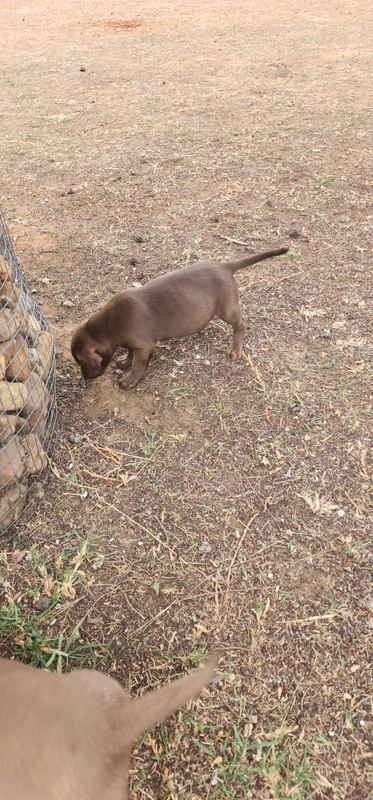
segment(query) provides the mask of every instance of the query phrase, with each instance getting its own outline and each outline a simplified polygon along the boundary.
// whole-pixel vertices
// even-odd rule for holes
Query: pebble
[[[200,554],[209,553],[212,551],[212,548],[210,544],[206,542],[203,542],[201,546],[199,548],[199,552]]]
[[[82,440],[82,436],[81,435],[77,433],[74,433],[69,435],[69,439],[73,444],[77,444]]]
[[[39,611],[44,611],[49,607],[50,603],[50,599],[46,596],[42,596],[40,599],[35,602],[35,608]]]

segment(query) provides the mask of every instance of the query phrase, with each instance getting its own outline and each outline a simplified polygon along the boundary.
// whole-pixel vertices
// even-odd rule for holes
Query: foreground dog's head
[[[142,733],[197,696],[214,675],[217,659],[212,656],[201,670],[196,670],[182,678],[132,700],[116,681],[95,671],[81,670],[65,675],[59,675],[27,666],[11,660],[0,659],[0,800],[111,800],[124,800],[127,796],[127,778],[132,746]]]
[[[86,329],[85,325],[81,325],[73,334],[71,345],[71,351],[74,359],[81,369],[82,375],[85,380],[91,380],[102,375],[105,371],[116,349],[116,345],[97,343],[90,337]]]

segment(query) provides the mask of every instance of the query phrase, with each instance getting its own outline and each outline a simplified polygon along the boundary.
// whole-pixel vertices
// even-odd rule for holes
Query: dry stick
[[[273,281],[268,284],[268,288],[284,281],[291,278],[304,273],[302,270],[296,272],[289,275],[284,276],[281,278],[275,281]],[[257,281],[254,281],[242,287],[239,287],[239,291],[240,293],[253,286],[263,282],[266,279],[262,279]]]
[[[266,387],[264,382],[260,375],[259,370],[254,365],[250,357],[243,352],[242,354],[244,358],[250,366],[255,376],[257,382],[265,392],[266,388]]]
[[[128,478],[128,473],[125,473],[125,476],[121,475],[121,476],[117,478],[108,476],[104,476],[100,474],[92,472],[85,467],[81,467],[81,469],[92,477],[101,479],[102,480],[115,482],[121,484],[122,486],[126,486],[137,477],[134,475]]]
[[[220,575],[220,571],[218,570],[215,577],[215,617],[219,617],[219,606],[218,587],[218,583]]]
[[[156,542],[164,547],[169,551],[171,555],[176,557],[175,551],[154,534],[148,529],[139,523],[134,519],[127,514],[122,510],[120,510],[116,507],[109,503],[105,500],[101,496],[97,494],[97,498],[98,500],[114,510],[121,516],[123,516],[146,533],[148,535],[152,537]],[[172,557],[170,556],[170,557],[172,561]]]
[[[185,601],[205,596],[206,595],[197,595],[193,593],[193,594],[175,600],[164,609],[159,612],[133,633],[129,635],[132,638],[136,636],[150,625],[161,616],[167,612],[171,607],[178,603],[185,602]],[[207,582],[209,579],[208,577],[203,583]]]
[[[143,526],[134,519],[121,510],[109,503],[105,500],[100,495],[96,494],[97,499],[105,505],[111,508],[123,517],[127,519],[142,530],[148,535],[152,537],[156,542],[164,547],[169,551],[170,555],[170,559],[172,562],[173,556],[177,557],[175,551],[160,539],[148,529]],[[58,479],[66,482],[64,478],[62,478],[55,466],[51,464],[51,469]],[[82,488],[84,487],[81,484],[78,485]],[[94,487],[92,491],[95,491]]]
[[[143,458],[136,455],[132,456],[134,459],[139,458],[145,462],[137,473],[128,478],[128,477],[121,476],[118,478],[113,478],[108,476],[104,476],[97,473],[90,472],[87,468],[82,467],[82,470],[88,473],[92,477],[102,478],[104,480],[108,480],[118,482],[125,486],[137,477],[153,459],[155,453],[158,449],[166,443],[162,442],[154,451],[152,455],[148,458]],[[109,472],[118,471],[123,471],[124,467],[118,467]],[[129,474],[126,471],[126,476]]]
[[[236,240],[230,237],[217,233],[216,234],[216,235],[225,240],[229,241],[229,242],[244,246],[248,246],[250,247],[252,246],[251,243],[246,242],[238,240]]]
[[[107,476],[102,476],[96,473],[91,472],[86,468],[82,467],[83,471],[87,472],[92,477],[102,478],[104,480],[118,482],[123,485],[127,485],[139,475],[147,465],[148,463],[152,461],[155,454],[166,442],[161,442],[155,449],[149,458],[145,459],[140,458],[145,461],[140,470],[133,476],[124,480],[124,475],[119,478],[114,478]],[[118,465],[120,464],[122,457],[114,451],[107,447],[99,448],[90,441],[86,435],[85,438],[91,447],[97,451],[103,458],[108,458]],[[106,455],[104,451],[106,451],[113,455]],[[136,459],[138,456],[132,456]],[[120,469],[125,469],[123,468],[117,467]],[[113,458],[114,455],[117,458]]]
[[[232,571],[236,558],[241,547],[245,536],[249,528],[254,520],[258,517],[260,512],[257,512],[249,521],[246,526],[240,539],[231,561],[229,566],[227,578],[227,587],[225,595],[224,601],[226,604],[228,596],[230,580]]]
[[[300,624],[308,622],[316,621],[320,619],[331,619],[337,616],[344,616],[340,611],[330,614],[312,616],[298,620],[298,619],[279,621],[280,624]]]
[[[131,609],[133,611],[138,614],[143,619],[145,619],[143,614],[137,609],[134,608],[129,601],[127,596],[125,592],[124,594],[124,598]]]
[[[208,449],[216,442],[218,437],[217,437],[211,441],[207,447],[204,446],[200,448],[196,451],[184,462],[182,464],[183,467],[190,461],[196,457],[199,453],[206,449]]]
[[[265,278],[260,278],[259,280],[253,281],[252,282],[241,287],[240,285],[239,288],[239,293],[241,293],[247,289],[251,288],[253,286],[258,285],[264,282],[265,280]]]
[[[124,424],[136,430],[138,430],[144,433],[143,429],[131,424],[126,421],[125,415],[119,415],[110,419],[106,422],[96,426],[92,429],[86,431],[84,435],[87,436],[87,434],[89,434],[114,422],[121,420],[125,423]]]
[[[123,222],[123,220],[118,217],[114,212],[108,209],[99,201],[98,200],[98,204],[105,209],[108,213],[112,215],[122,224]]]
[[[289,275],[284,276],[281,278],[269,284],[269,286],[270,286],[274,285],[283,281],[304,273],[301,269],[300,271],[298,271]]]
[[[294,395],[302,407],[306,410],[307,410],[306,406],[299,396],[296,391],[296,389],[293,385],[289,379],[289,383],[292,389],[293,389]]]
[[[138,475],[139,475],[147,465],[150,461],[152,461],[155,454],[158,450],[166,444],[165,440],[164,442],[162,442],[157,446],[153,452],[142,466],[140,470],[135,474]]]
[[[118,464],[120,464],[122,457],[114,451],[107,447],[98,447],[90,441],[90,440],[86,434],[85,439],[92,448],[96,450],[99,454],[105,458],[108,458]],[[110,454],[106,456],[105,451]]]

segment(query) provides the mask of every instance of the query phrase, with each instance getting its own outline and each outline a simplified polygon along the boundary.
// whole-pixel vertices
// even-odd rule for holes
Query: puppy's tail
[[[130,733],[132,742],[139,738],[141,734],[154,725],[163,721],[171,714],[183,706],[190,700],[198,696],[204,686],[208,684],[213,677],[218,661],[218,654],[212,654],[202,669],[198,669],[181,679],[165,685],[159,689],[145,694],[131,701],[130,705],[131,727]]]
[[[224,265],[232,274],[241,269],[272,257],[281,255],[287,253],[289,248],[283,246],[283,248],[266,251],[262,253],[250,256],[236,261],[226,262]]]

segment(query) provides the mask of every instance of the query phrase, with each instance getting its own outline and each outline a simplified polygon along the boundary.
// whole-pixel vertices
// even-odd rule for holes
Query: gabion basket
[[[3,534],[17,523],[17,529],[28,521],[44,494],[43,486],[47,480],[57,435],[55,353],[53,336],[30,292],[26,279],[16,257],[2,212],[0,207],[0,545],[4,543]]]

